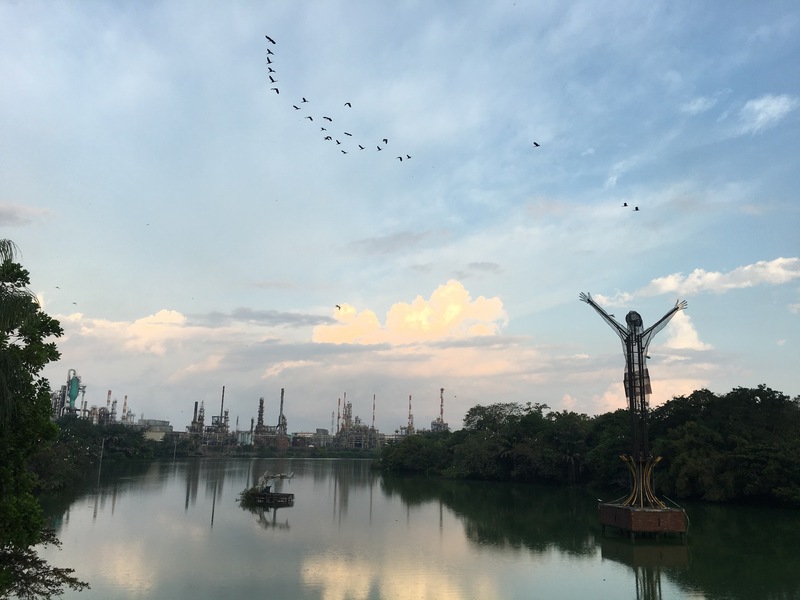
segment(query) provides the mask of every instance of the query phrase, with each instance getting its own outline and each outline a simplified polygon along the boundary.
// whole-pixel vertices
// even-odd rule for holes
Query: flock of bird
[[[370,150],[368,151],[383,152],[389,145],[389,140],[387,136],[369,143],[362,140],[356,143],[354,134],[339,127],[338,123],[334,124],[334,119],[330,116],[314,114],[304,114],[303,118],[311,123],[320,126],[320,139],[339,150],[342,155]],[[274,93],[276,97],[280,97],[281,92],[279,85],[276,55],[268,45],[266,55],[266,62],[270,86],[270,92]],[[312,103],[306,98],[302,97],[290,105],[294,111],[303,111],[307,110],[306,106]],[[410,154],[404,152],[397,155],[395,159],[402,163],[413,158]],[[277,45],[275,39],[265,35],[267,42],[273,46]],[[343,103],[343,108],[352,109],[352,103],[348,101]]]
[[[340,150],[341,154],[346,155],[352,152],[371,151],[374,144],[374,151],[380,152],[387,148],[390,140],[386,137],[370,142],[355,142],[353,134],[338,127],[338,123],[334,125],[332,116],[304,114],[304,119],[319,125],[321,140]],[[271,91],[279,98],[280,94],[276,57],[275,53],[269,45],[266,52],[266,62]],[[296,101],[290,105],[294,111],[305,111],[307,104],[311,104],[307,98],[301,96],[300,101]],[[411,154],[401,153],[394,158],[401,162],[412,159]],[[273,47],[277,45],[274,39],[265,34],[267,42]],[[353,104],[348,101],[343,103],[344,108],[351,109]],[[533,149],[542,147],[536,140],[532,142]],[[640,207],[636,206],[631,209],[637,213]],[[628,207],[628,203],[624,202],[622,207]]]

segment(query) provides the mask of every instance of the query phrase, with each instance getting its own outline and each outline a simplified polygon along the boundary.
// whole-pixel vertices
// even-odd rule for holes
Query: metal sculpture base
[[[637,534],[678,534],[683,538],[687,532],[686,515],[682,509],[672,508],[643,508],[618,504],[600,503],[598,507],[601,526],[604,532],[606,527],[613,527],[629,534],[631,538],[635,538]]]
[[[668,507],[656,496],[652,486],[654,468],[661,461],[661,457],[650,457],[635,459],[631,456],[623,455],[621,457],[631,471],[632,491],[623,503],[600,503],[599,508],[600,521],[604,532],[607,525],[629,533],[632,539],[638,533],[659,534],[677,533],[683,537],[686,532],[686,515],[682,509]]]

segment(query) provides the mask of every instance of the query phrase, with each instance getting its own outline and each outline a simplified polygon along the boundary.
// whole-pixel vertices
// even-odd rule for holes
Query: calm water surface
[[[141,465],[105,465],[85,488],[50,500],[45,507],[63,544],[61,550],[49,548],[41,552],[53,565],[75,567],[77,576],[91,584],[91,590],[67,593],[64,598],[99,599],[165,598],[173,599],[258,598],[343,600],[348,599],[641,599],[800,599],[800,511],[698,506],[687,506],[690,522],[689,542],[633,543],[618,535],[602,535],[598,524],[595,494],[574,490],[390,476],[371,470],[369,461],[298,459],[196,459]],[[238,494],[266,471],[294,473],[294,479],[277,482],[277,491],[295,493],[295,505],[272,511],[246,511],[237,502]]]

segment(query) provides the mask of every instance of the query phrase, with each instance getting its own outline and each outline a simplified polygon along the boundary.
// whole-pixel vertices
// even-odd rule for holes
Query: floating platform
[[[253,493],[252,499],[257,505],[273,507],[286,506],[293,506],[294,502],[294,494],[288,493],[267,492]]]
[[[626,505],[604,503],[600,503],[598,507],[601,526],[604,532],[606,527],[613,527],[630,534],[632,539],[638,534],[678,534],[683,538],[687,531],[687,521],[685,512],[681,509],[675,508],[649,508]]]

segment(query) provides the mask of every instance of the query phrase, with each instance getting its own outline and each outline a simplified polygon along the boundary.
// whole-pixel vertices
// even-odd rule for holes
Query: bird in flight
[[[410,155],[406,154],[406,159],[411,159],[412,157]]]
[[[328,135],[329,136],[325,136],[324,140],[328,140],[329,141],[333,139],[332,136]]]
[[[624,202],[623,205],[623,207],[627,207],[628,206],[627,202]]]
[[[275,91],[277,95],[278,93],[279,95],[279,90],[280,89],[272,87],[274,88],[270,88],[270,89]]]
[[[397,156],[396,158],[402,162],[403,161],[403,157],[401,156]]]
[[[268,71],[269,73],[273,73],[277,72],[271,67],[268,67]]]
[[[272,83],[276,83],[277,82],[271,74],[269,77],[269,78]]]
[[[540,144],[538,142],[534,141],[533,144],[534,147],[540,147]]]
[[[344,105],[344,106],[351,107],[352,107],[351,103],[350,102],[346,102]]]
[[[341,310],[341,306],[337,304],[336,303],[335,307],[340,310]]]
[[[332,122],[332,118],[325,116],[324,115],[323,119],[328,120],[330,122]]]
[[[325,127],[320,127],[320,130],[323,131],[327,131]]]
[[[304,97],[303,96],[302,101],[303,103],[307,103],[309,101]]]
[[[294,109],[299,110],[300,110],[300,107],[296,106],[297,105],[292,105]]]
[[[344,132],[344,135],[351,136],[352,136],[352,134],[347,132]]]
[[[265,35],[266,39],[273,44],[277,43],[271,38],[267,35]]]
[[[267,58],[267,64],[272,64],[272,60],[271,60],[268,55]]]
[[[365,147],[359,144],[359,146],[358,144],[360,150],[364,150],[365,148]]]
[[[268,48],[267,50],[267,54],[269,55],[273,55],[275,54],[271,51],[272,50]]]
[[[634,206],[634,211],[639,211],[639,207],[637,205],[635,208]]]
[[[347,151],[343,150],[340,151],[344,154],[347,154]]]
[[[308,116],[304,117],[311,121],[313,121],[313,118],[310,116]]]
[[[382,140],[384,144],[388,144],[388,140],[387,138],[383,138],[383,140]]]
[[[383,149],[379,146],[376,146],[378,151],[380,151]]]

